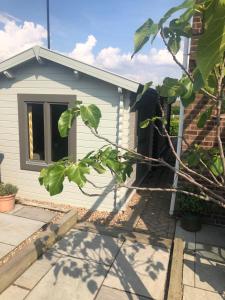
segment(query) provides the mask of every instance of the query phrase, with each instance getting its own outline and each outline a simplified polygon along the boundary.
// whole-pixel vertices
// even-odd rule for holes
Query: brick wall
[[[208,102],[209,102],[208,98],[198,93],[194,102],[185,109],[184,130],[184,137],[186,141],[190,144],[201,144],[205,148],[210,148],[216,145],[216,136],[215,123],[215,119],[209,120],[203,129],[198,129],[197,124],[200,113],[204,110],[209,106]],[[202,32],[202,28],[201,17],[200,15],[195,15],[193,19],[193,36],[191,42],[190,50],[189,65],[190,71],[194,70],[195,64],[195,58],[197,49],[198,39]],[[187,144],[183,143],[183,150],[187,150]],[[225,129],[225,117],[222,121],[223,126]]]

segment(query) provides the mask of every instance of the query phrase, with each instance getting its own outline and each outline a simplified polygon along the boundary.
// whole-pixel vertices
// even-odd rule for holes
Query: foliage
[[[16,186],[8,183],[4,184],[5,183],[0,183],[0,196],[13,195],[17,193],[18,189]]]
[[[53,164],[46,168],[42,169],[39,178],[40,184],[44,186],[51,196],[61,193],[63,189],[63,183],[66,178],[71,182],[75,183],[81,190],[84,187],[88,180],[88,176],[93,170],[99,174],[104,174],[107,170],[112,173],[118,183],[125,182],[132,172],[132,160],[128,157],[126,153],[122,154],[118,149],[115,149],[111,146],[107,145],[98,150],[90,152],[83,158],[75,162],[69,159],[64,159]],[[71,120],[80,115],[85,125],[92,129],[97,133],[97,129],[101,118],[101,112],[98,107],[92,104],[87,106],[82,105],[82,102],[79,102],[74,109],[68,109],[67,111],[63,112],[58,122],[59,131],[62,137],[64,137],[68,134],[72,124]]]
[[[181,170],[177,170],[174,166],[160,158],[147,157],[130,149],[117,144],[97,133],[101,118],[101,113],[98,107],[92,104],[87,106],[83,105],[81,101],[76,101],[75,106],[67,110],[62,114],[58,123],[59,132],[62,137],[67,137],[74,119],[80,117],[84,123],[97,138],[105,141],[106,145],[95,151],[90,152],[83,158],[75,162],[68,158],[53,164],[42,170],[39,178],[40,184],[44,185],[51,195],[59,194],[63,189],[63,183],[66,178],[78,186],[82,190],[88,181],[89,174],[93,171],[99,174],[110,171],[118,185],[126,183],[127,178],[131,175],[133,163],[139,161],[140,163],[162,165],[170,169],[184,180],[198,188],[196,192],[190,192],[189,195],[212,201],[221,205],[225,205],[225,200],[220,191],[225,192],[225,158],[221,136],[222,132],[220,118],[225,101],[224,89],[225,85],[224,80],[225,68],[224,64],[225,50],[225,0],[186,0],[179,5],[168,10],[159,21],[155,22],[150,18],[136,30],[134,37],[134,49],[132,57],[142,49],[147,42],[153,43],[157,35],[161,38],[176,64],[182,69],[183,73],[181,78],[166,77],[161,84],[156,87],[160,108],[160,97],[164,97],[171,104],[180,99],[184,107],[188,107],[195,100],[196,94],[202,94],[207,97],[209,103],[202,102],[203,110],[198,119],[197,125],[199,129],[204,129],[208,121],[214,117],[217,135],[217,147],[211,151],[206,151],[198,145],[189,148],[184,158],[180,159],[177,155],[166,126],[165,116],[156,116],[146,119],[140,125],[141,129],[151,125],[157,129],[157,124],[161,121],[162,133],[167,139],[173,154],[181,166]],[[196,67],[191,74],[178,60],[176,55],[181,49],[181,42],[183,38],[190,38],[192,34],[191,19],[196,12],[202,14],[203,33],[198,39]],[[138,90],[136,102],[140,100],[143,94],[153,84],[148,82]],[[171,134],[177,134],[177,118],[172,121],[172,129]],[[200,202],[193,204],[191,210],[201,210],[198,206]]]
[[[194,197],[190,195],[179,194],[178,199],[178,209],[182,214],[186,214],[189,213],[201,215],[202,214],[207,214],[208,212],[208,208],[205,201],[198,198]],[[188,190],[188,188],[184,188],[187,190]]]
[[[180,106],[175,104],[171,106],[171,114],[174,115],[178,116],[180,113]]]
[[[179,125],[179,117],[177,116],[173,116],[175,117],[171,117],[170,124],[170,135],[172,136],[176,136],[178,135]]]

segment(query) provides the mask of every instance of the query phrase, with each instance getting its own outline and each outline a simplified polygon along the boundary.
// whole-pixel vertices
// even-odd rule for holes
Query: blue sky
[[[87,47],[80,48],[73,53],[77,43],[81,43],[85,45],[89,43],[89,55],[91,51],[92,58],[87,58],[87,62],[100,65],[101,67],[102,60],[98,60],[97,57],[101,52],[100,58],[104,53],[104,59],[109,58],[111,52],[115,57],[115,51],[118,59],[122,59],[122,64],[124,65],[126,55],[129,55],[133,48],[133,35],[135,30],[149,17],[157,21],[163,13],[171,7],[181,2],[177,0],[159,0],[155,1],[151,0],[106,0],[84,1],[68,0],[64,1],[60,0],[50,0],[51,45],[52,49],[68,54],[77,59],[85,60],[85,51],[87,52]],[[25,22],[33,23],[34,26],[41,25],[43,30],[46,28],[46,0],[0,0],[0,15],[5,16],[8,22],[15,22],[16,26],[13,30],[5,28],[7,21],[0,21],[0,37],[3,35],[3,41],[9,39],[9,30],[11,35],[13,31],[17,31],[14,36],[19,36],[19,42],[22,43],[21,36],[26,31],[23,27]],[[39,41],[41,44],[46,45],[46,38],[40,34],[40,30],[35,27],[29,31],[33,38],[33,42]],[[115,69],[109,62],[102,66],[115,71],[128,75],[123,68],[117,64]],[[162,50],[163,46],[159,38],[157,38],[154,47],[156,51]],[[27,45],[32,44],[32,37],[28,38],[27,32],[23,49]],[[9,46],[2,56],[3,60],[8,53],[11,53]],[[149,48],[147,45],[141,53],[149,53]],[[111,48],[107,51],[102,54],[101,50]],[[7,30],[8,36],[4,35]],[[88,41],[88,36],[92,37]],[[17,47],[19,52],[21,47]],[[1,48],[0,50],[0,59],[1,57]],[[37,37],[33,37],[37,33]],[[84,53],[80,54],[83,50]]]

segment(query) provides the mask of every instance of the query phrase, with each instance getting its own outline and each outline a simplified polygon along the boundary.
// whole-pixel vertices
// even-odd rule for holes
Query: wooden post
[[[32,106],[30,105],[27,106],[28,112],[28,126],[29,142],[29,159],[32,160],[33,160],[33,130],[32,113]]]

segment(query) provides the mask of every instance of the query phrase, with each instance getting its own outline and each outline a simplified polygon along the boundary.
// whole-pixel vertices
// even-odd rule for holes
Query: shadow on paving
[[[60,254],[60,257],[51,269],[32,291],[26,299],[61,299],[62,295],[66,299],[70,299],[70,293],[73,294],[74,299],[93,299],[98,293],[97,299],[100,294],[99,290],[102,285],[115,289],[128,292],[125,299],[135,299],[133,294],[153,299],[164,299],[164,291],[169,257],[169,253],[168,249],[140,243],[136,242],[127,241],[89,232],[72,229],[69,233],[60,240],[52,249],[55,253]],[[49,261],[54,256],[48,256]],[[46,298],[52,295],[51,298]]]

